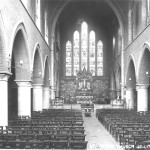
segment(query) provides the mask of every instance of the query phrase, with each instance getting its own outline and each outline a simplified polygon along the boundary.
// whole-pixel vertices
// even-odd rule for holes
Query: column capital
[[[149,86],[149,84],[137,84],[136,87],[137,91],[139,89],[147,89]]]
[[[48,90],[49,90],[49,87],[43,87],[43,89]]]
[[[31,81],[23,80],[15,80],[16,85],[15,83],[15,85],[18,87],[32,87],[32,82]]]
[[[43,84],[33,84],[31,85],[35,88],[39,88],[43,87]]]
[[[133,91],[134,89],[135,88],[128,87],[127,86],[126,91]]]
[[[8,81],[9,78],[12,74],[8,72],[0,72],[0,81]]]

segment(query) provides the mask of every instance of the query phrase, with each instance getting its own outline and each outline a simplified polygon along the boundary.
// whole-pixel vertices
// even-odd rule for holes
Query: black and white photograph
[[[150,0],[0,0],[0,149],[19,149],[80,150],[150,150]]]

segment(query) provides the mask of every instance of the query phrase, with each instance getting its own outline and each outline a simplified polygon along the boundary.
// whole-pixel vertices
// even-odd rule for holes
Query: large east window
[[[83,70],[84,68],[92,73],[92,76],[103,76],[103,44],[101,40],[96,41],[96,36],[94,31],[93,30],[91,31],[88,30],[88,25],[84,20],[81,25],[81,31],[75,31],[73,35],[73,42],[69,41],[66,42],[66,76],[76,76],[79,71],[79,70]]]

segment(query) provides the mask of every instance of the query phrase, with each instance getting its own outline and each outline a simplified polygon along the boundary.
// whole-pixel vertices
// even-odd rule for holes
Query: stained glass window
[[[103,74],[103,45],[102,41],[98,41],[97,46],[97,76],[102,76]]]
[[[73,53],[74,60],[73,62],[74,66],[73,68],[74,72],[73,74],[74,74],[75,77],[76,75],[79,71],[79,33],[80,32],[76,31],[74,33],[74,40],[73,38],[74,42],[74,48],[73,46],[74,52],[73,51],[74,55]]]
[[[89,50],[89,61],[90,59],[89,64],[89,69],[93,76],[95,76],[95,32],[93,31],[91,31],[89,37],[89,47],[90,45]]]
[[[70,41],[67,41],[66,46],[66,76],[71,76],[72,74],[72,45]]]
[[[87,56],[88,51],[87,47],[88,49],[88,34],[87,36],[88,27],[86,22],[83,22],[81,25],[81,59],[82,57],[81,62],[81,70],[83,70],[85,68],[87,71],[87,58],[88,54]]]
[[[73,34],[73,46],[69,40],[66,44],[66,76],[72,76],[72,75],[76,76],[79,71],[84,69],[89,70],[92,74],[92,76],[96,76],[95,75],[99,76],[103,76],[103,45],[102,41],[98,41],[98,43],[96,43],[96,35],[94,31],[93,30],[91,31],[88,30],[88,25],[84,20],[81,25],[81,32],[75,31]],[[96,73],[97,71],[97,75]]]

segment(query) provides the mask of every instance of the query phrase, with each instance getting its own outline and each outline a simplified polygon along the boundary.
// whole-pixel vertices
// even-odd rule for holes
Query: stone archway
[[[33,80],[32,86],[33,84],[33,101],[32,103],[33,107],[33,111],[42,111],[43,107],[43,74],[42,59],[40,52],[40,47],[37,43],[37,45],[35,49],[34,57],[33,62],[33,73],[32,80],[33,78],[32,82]]]
[[[10,67],[9,70],[12,74],[12,75],[9,79],[8,83],[9,83],[8,93],[9,97],[8,102],[9,100],[9,107],[10,113],[14,113],[20,115],[20,116],[24,115],[29,116],[31,115],[31,78],[30,65],[30,61],[28,52],[28,48],[27,44],[25,28],[24,28],[23,24],[20,24],[17,29],[14,38],[12,50],[12,55],[9,54]],[[25,94],[26,96],[26,97],[24,96]]]
[[[150,72],[150,66],[149,68],[150,60],[150,54],[149,47],[146,43],[144,46],[144,49],[141,56],[138,69],[137,84],[137,111],[148,111],[149,99],[149,93],[148,93],[150,78],[149,79],[150,75],[149,76]]]
[[[69,4],[70,0],[66,0],[68,1],[60,1],[56,7],[56,8],[53,13],[51,20],[51,25],[50,27],[51,31],[51,35],[54,36],[55,34],[55,29],[57,22],[58,18],[60,14],[67,4]],[[126,21],[124,15],[118,6],[114,3],[112,1],[106,0],[106,1],[111,8],[112,8],[116,15],[117,16],[121,31],[121,35],[125,34],[124,33],[124,25]],[[97,2],[98,2],[98,0],[94,0]]]
[[[127,71],[126,78],[126,108],[129,109],[133,109],[137,107],[137,98],[136,85],[136,81],[135,68],[134,63],[132,59],[133,58],[130,58]]]

